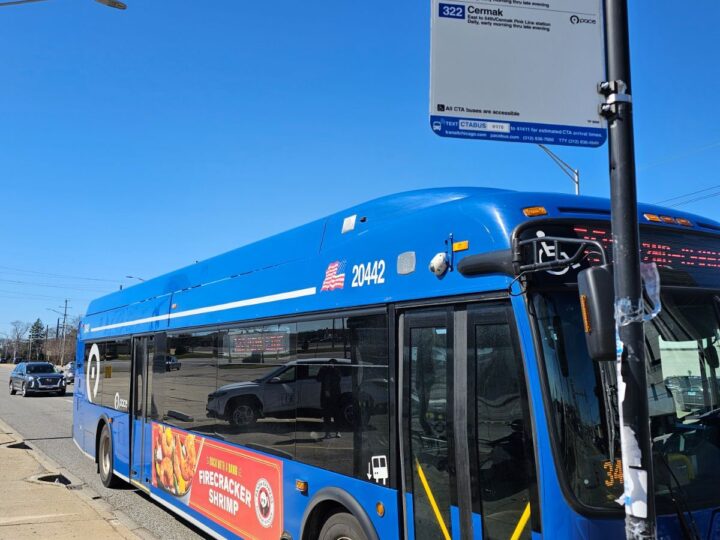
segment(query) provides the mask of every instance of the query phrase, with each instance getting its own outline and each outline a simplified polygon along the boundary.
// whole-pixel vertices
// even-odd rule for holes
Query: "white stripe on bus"
[[[238,308],[309,296],[315,295],[317,291],[316,287],[309,288],[242,300],[200,308],[192,309],[184,311],[134,320],[91,328],[87,331],[88,333],[114,329],[130,326],[173,319]]]

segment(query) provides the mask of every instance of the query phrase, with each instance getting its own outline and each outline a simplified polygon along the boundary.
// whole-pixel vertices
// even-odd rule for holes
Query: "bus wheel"
[[[230,419],[232,425],[240,427],[245,427],[252,426],[257,420],[259,412],[253,404],[245,402],[232,404]]]
[[[362,529],[360,524],[356,518],[351,514],[347,513],[336,513],[327,520],[320,531],[319,540],[368,540]]]
[[[114,464],[112,442],[109,426],[105,424],[102,430],[98,446],[98,457],[99,471],[102,483],[105,487],[110,488],[116,487],[120,482],[117,476],[114,475],[113,470]]]

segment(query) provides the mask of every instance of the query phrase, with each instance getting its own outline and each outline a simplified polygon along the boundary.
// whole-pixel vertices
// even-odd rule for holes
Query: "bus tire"
[[[100,436],[98,447],[98,467],[102,483],[107,488],[117,487],[120,483],[120,479],[113,473],[114,461],[112,438],[108,424],[104,424]]]
[[[365,535],[359,522],[352,514],[342,512],[334,514],[326,521],[321,530],[319,536],[319,540],[368,540],[367,536]]]

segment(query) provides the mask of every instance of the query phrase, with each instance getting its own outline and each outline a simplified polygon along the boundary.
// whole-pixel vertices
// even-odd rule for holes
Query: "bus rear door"
[[[149,381],[152,374],[152,365],[154,354],[154,337],[136,337],[133,341],[132,383],[131,396],[132,403],[131,412],[131,446],[130,479],[135,484],[146,489],[150,482],[152,461],[151,450],[151,427],[148,421]]]

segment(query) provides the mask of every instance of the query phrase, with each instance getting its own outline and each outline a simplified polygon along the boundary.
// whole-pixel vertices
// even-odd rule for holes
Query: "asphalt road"
[[[66,396],[32,396],[24,398],[18,394],[11,396],[8,391],[9,375],[13,366],[0,363],[0,417],[10,425],[28,441],[79,478],[98,494],[115,510],[122,511],[138,524],[159,538],[188,539],[207,538],[203,533],[154,502],[141,492],[129,486],[119,489],[110,490],[103,486],[97,473],[95,463],[80,452],[72,440],[72,433],[73,385],[69,386]]]

